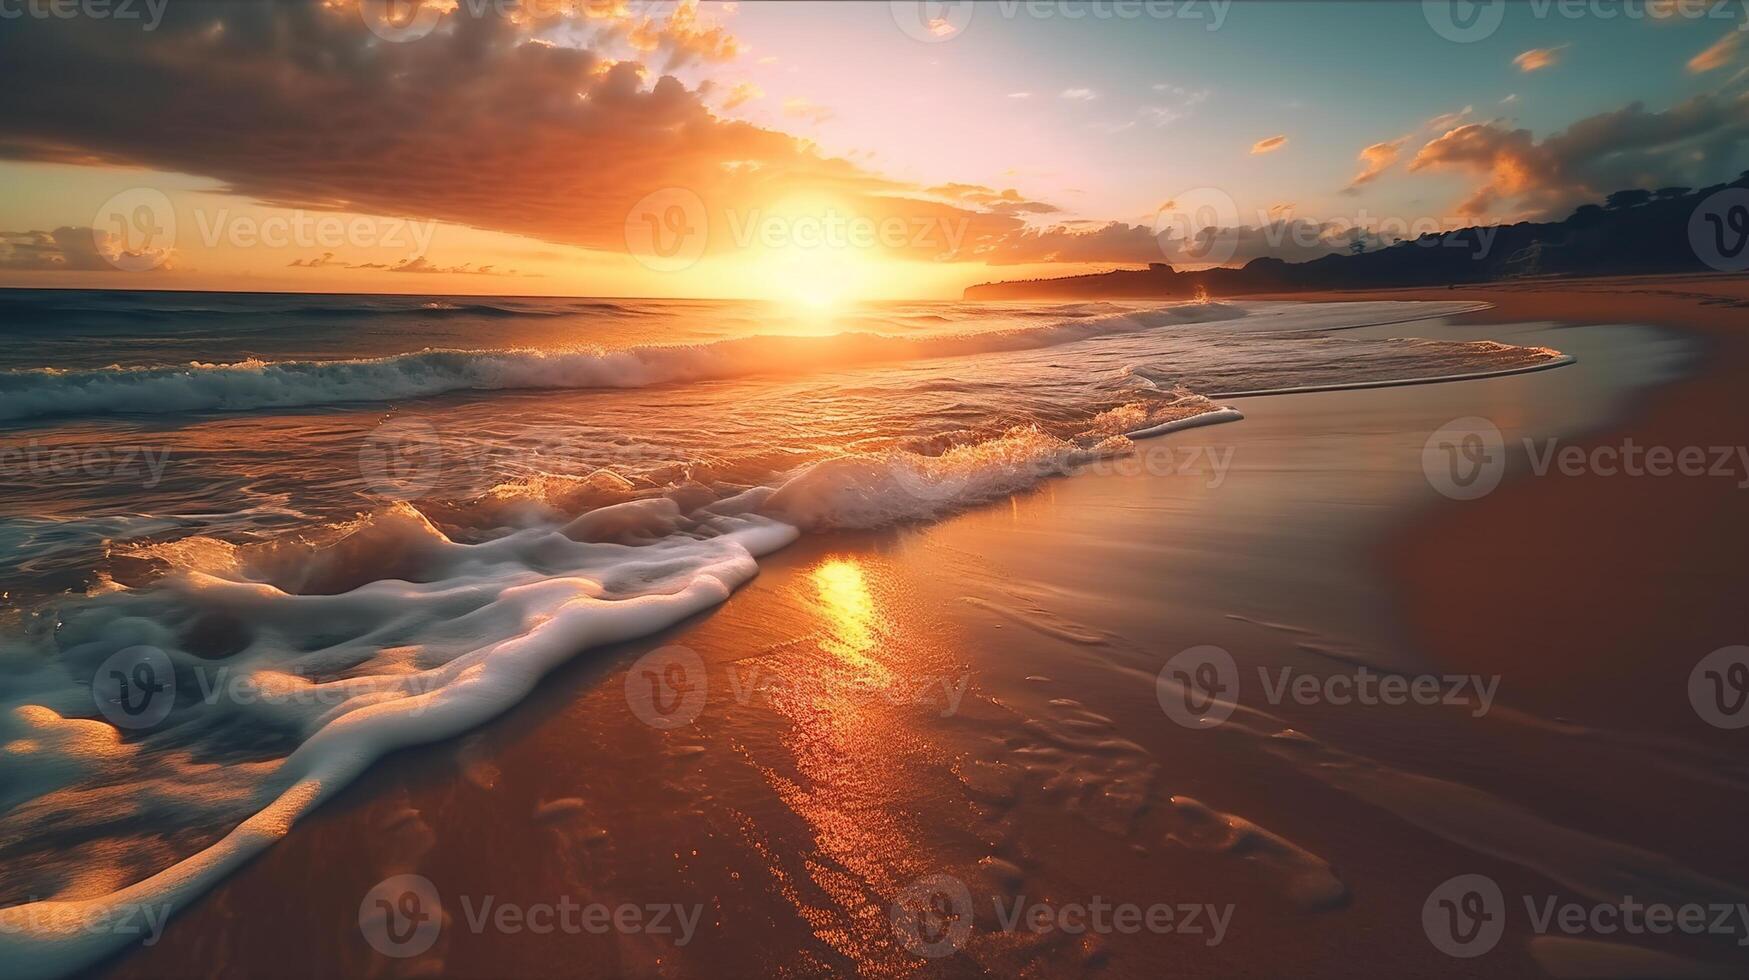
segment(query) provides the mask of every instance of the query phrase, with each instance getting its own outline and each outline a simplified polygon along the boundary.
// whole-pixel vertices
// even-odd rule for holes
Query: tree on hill
[[[1655,193],[1655,199],[1661,201],[1673,200],[1685,197],[1692,193],[1692,188],[1683,186],[1673,186],[1659,189]]]
[[[1642,189],[1628,189],[1612,193],[1606,198],[1605,207],[1609,210],[1621,210],[1640,206],[1651,200],[1653,192]]]

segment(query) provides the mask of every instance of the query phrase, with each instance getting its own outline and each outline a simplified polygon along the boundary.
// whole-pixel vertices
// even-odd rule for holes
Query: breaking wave
[[[429,350],[377,358],[313,361],[262,361],[68,370],[45,368],[0,373],[0,420],[125,413],[152,414],[304,407],[339,403],[393,401],[455,392],[530,389],[632,388],[780,372],[806,371],[1050,347],[1105,335],[1143,331],[1173,324],[1238,318],[1244,311],[1217,303],[1058,321],[1042,326],[928,337],[906,337],[869,333],[844,333],[828,336],[753,336],[695,345],[645,346],[614,350]]]

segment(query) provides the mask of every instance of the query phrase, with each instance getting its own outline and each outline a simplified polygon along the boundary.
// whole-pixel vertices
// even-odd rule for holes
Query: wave
[[[1199,396],[1184,394],[1159,403],[1110,409],[1071,440],[1028,426],[927,456],[902,449],[839,456],[792,471],[767,486],[702,494],[696,485],[637,491],[621,479],[596,488],[614,502],[471,544],[456,540],[410,504],[398,503],[367,517],[278,541],[240,545],[209,538],[186,538],[136,552],[169,568],[161,579],[137,590],[114,583],[66,606],[30,649],[0,649],[14,682],[0,694],[0,769],[16,776],[0,792],[0,838],[56,846],[41,829],[87,843],[78,852],[101,867],[30,881],[32,900],[0,909],[0,957],[18,977],[52,977],[80,970],[129,941],[125,934],[84,928],[82,924],[147,909],[163,917],[196,898],[393,750],[455,737],[509,709],[535,689],[543,676],[584,650],[651,635],[723,602],[758,572],[757,560],[811,531],[920,520],[1009,494],[1130,448],[1123,425],[1148,436],[1241,417]],[[151,656],[172,705],[162,727],[131,736],[92,715],[96,687],[121,661],[138,676],[140,657]],[[163,825],[212,827],[191,854],[158,834]],[[488,494],[471,518],[491,527],[503,502]],[[553,501],[571,499],[571,488],[539,487]],[[469,518],[465,503],[447,514],[452,521]],[[107,892],[85,882],[132,883]],[[126,841],[112,839],[123,826],[139,828]],[[263,758],[262,745],[284,748]]]
[[[379,358],[315,361],[262,361],[70,370],[44,368],[0,373],[0,420],[108,414],[154,414],[303,407],[354,402],[393,401],[463,391],[538,389],[632,388],[788,371],[824,369],[1055,346],[1109,334],[1147,330],[1173,324],[1236,318],[1245,314],[1237,307],[1204,304],[1060,321],[1042,326],[928,337],[906,337],[867,333],[846,333],[822,337],[763,335],[685,346],[647,346],[613,350],[428,350]]]
[[[809,533],[931,520],[1131,452],[1133,440],[1242,418],[1236,409],[1137,375],[1145,390],[1123,389],[1131,400],[1050,428],[1021,424],[995,434],[949,433],[872,451],[847,452],[745,483],[701,483],[703,467],[672,483],[634,482],[605,469],[583,477],[537,477],[499,486],[475,499],[395,504],[357,519],[245,544],[198,536],[126,548],[157,576],[120,576],[40,617],[22,642],[0,645],[0,842],[8,900],[29,900],[0,910],[0,959],[16,977],[58,976],[86,968],[130,938],[83,926],[150,909],[162,916],[187,905],[393,750],[455,737],[513,708],[561,664],[591,649],[650,636],[721,603],[758,573],[760,559]],[[690,347],[650,347],[612,352],[438,351],[367,361],[226,365],[42,374],[0,377],[0,412],[40,410],[49,392],[80,396],[79,411],[183,411],[166,403],[179,396],[211,409],[405,397],[471,388],[637,386],[738,375],[1046,347],[1109,334],[1244,314],[1215,304],[1058,321],[1026,329],[942,337],[755,337]],[[107,676],[134,677],[141,647],[156,653],[170,713],[156,725],[132,730],[111,722],[117,705],[94,694]]]
[[[144,303],[142,293],[129,293],[95,296],[73,293],[64,298],[29,295],[19,298],[0,296],[0,313],[9,313],[7,328],[41,329],[46,319],[93,316],[116,322],[191,323],[213,320],[288,318],[308,320],[387,319],[482,318],[551,318],[578,314],[643,315],[648,311],[605,300],[493,299],[489,301],[468,297],[438,298],[418,296],[345,296],[322,303],[322,297],[292,297],[264,294],[241,294],[234,300],[213,294],[190,294],[190,302],[164,302],[160,294],[150,294],[154,302]]]

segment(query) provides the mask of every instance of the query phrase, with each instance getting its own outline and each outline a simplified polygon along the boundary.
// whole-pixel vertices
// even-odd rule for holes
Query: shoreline
[[[1402,584],[1400,601],[1423,640],[1445,660],[1533,670],[1529,650],[1576,646],[1592,650],[1612,669],[1576,672],[1563,686],[1546,676],[1548,692],[1538,705],[1550,714],[1595,722],[1628,719],[1653,731],[1731,745],[1730,734],[1697,725],[1685,692],[1686,667],[1674,678],[1664,672],[1664,652],[1694,659],[1718,647],[1749,642],[1749,622],[1728,594],[1749,576],[1749,557],[1729,544],[1749,537],[1749,496],[1721,479],[1567,476],[1557,470],[1536,479],[1508,479],[1487,499],[1435,510],[1386,546],[1380,560]],[[1749,435],[1749,418],[1732,382],[1749,374],[1749,280],[1723,274],[1553,281],[1451,290],[1405,290],[1363,294],[1370,298],[1477,297],[1495,305],[1456,320],[1484,324],[1545,320],[1565,326],[1634,322],[1669,328],[1703,345],[1693,376],[1647,391],[1625,414],[1565,442],[1586,451],[1632,442],[1642,446],[1741,446]],[[1487,643],[1458,611],[1464,607],[1496,610],[1504,619],[1491,624]],[[1581,613],[1588,607],[1608,609],[1631,625],[1624,631]],[[1540,607],[1533,613],[1507,597],[1538,594],[1561,608]],[[1555,596],[1538,586],[1560,572],[1573,577]],[[1651,594],[1632,590],[1661,579],[1679,586]],[[1459,577],[1451,569],[1485,567],[1488,577]],[[1318,293],[1292,298],[1318,302]]]
[[[1426,636],[1417,594],[1402,601],[1410,647],[1372,596],[1379,558],[1454,511],[1474,521],[1470,503],[1423,506],[1434,495],[1403,478],[1425,433],[1412,426],[1490,398],[1575,398],[1593,422],[1603,405],[1650,400],[1699,380],[1627,390],[1632,365],[1583,356],[1581,372],[1536,372],[1431,388],[1305,393],[1246,406],[1246,425],[1196,427],[1150,447],[1235,461],[1234,471],[1080,474],[922,528],[809,537],[767,559],[759,577],[717,610],[650,638],[577,658],[510,714],[454,741],[395,753],[176,918],[168,943],[105,962],[99,973],[120,977],[237,969],[263,974],[311,958],[361,974],[708,975],[714,969],[961,975],[1021,970],[1147,976],[1168,962],[1199,976],[1296,965],[1302,976],[1348,976],[1359,956],[1401,975],[1466,976],[1472,964],[1433,953],[1415,918],[1429,887],[1456,873],[1486,872],[1514,895],[1549,892],[1546,876],[1582,882],[1601,861],[1587,834],[1650,848],[1627,874],[1678,884],[1717,851],[1728,808],[1641,756],[1616,762],[1619,784],[1581,796],[1603,813],[1560,812],[1573,787],[1538,766],[1617,758],[1619,743],[1580,737],[1544,719],[1513,717],[1540,696],[1511,670],[1500,714],[1245,707],[1225,735],[1185,730],[1163,716],[1154,678],[1172,650],[1207,642],[1227,646],[1251,669],[1418,671],[1421,651],[1437,664],[1477,665]],[[407,961],[379,958],[359,935],[359,900],[384,875],[419,872],[443,893],[537,901],[559,895],[706,903],[698,945],[676,950],[648,936],[542,937],[471,934],[453,901],[437,948]],[[986,906],[960,954],[923,963],[894,940],[886,906],[909,882],[934,873],[969,882],[976,896],[1195,900],[1236,909],[1233,946],[1202,946],[1183,936],[1016,936],[991,929]],[[625,699],[640,656],[676,642],[704,655],[710,696],[700,721],[666,732],[638,722]],[[1499,975],[1542,976],[1536,944],[1514,934],[1486,963]],[[1717,807],[1678,839],[1660,840],[1658,813],[1671,802]],[[289,881],[311,900],[269,924],[243,913],[273,906]],[[1551,816],[1513,839],[1490,839],[1488,827],[1536,810]],[[1279,726],[1315,736],[1304,753],[1270,733]],[[929,698],[870,697],[849,681]],[[1745,881],[1745,860],[1722,861],[1720,876]],[[1412,591],[1425,569],[1413,566],[1396,592]],[[748,672],[783,681],[769,690],[744,680]],[[1489,540],[1465,524],[1459,537],[1480,548]],[[965,701],[942,713],[960,678]],[[1330,781],[1330,765],[1366,780]],[[1694,943],[1661,943],[1693,958]]]
[[[1322,385],[1316,385],[1217,393],[1208,397],[1216,399],[1268,397],[1278,395],[1363,390],[1375,388],[1404,387],[1488,379],[1553,369],[1577,363],[1576,358],[1564,354],[1556,358],[1537,364],[1487,371],[1448,375]]]

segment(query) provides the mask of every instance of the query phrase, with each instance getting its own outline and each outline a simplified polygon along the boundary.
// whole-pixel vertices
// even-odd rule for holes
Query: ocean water
[[[1567,360],[1552,349],[1415,339],[1470,304],[887,303],[827,314],[745,302],[11,291],[0,302],[0,590],[7,598],[0,630],[0,959],[49,974],[89,961],[127,938],[78,927],[94,910],[182,905],[392,749],[453,736],[510,708],[557,665],[593,647],[650,634],[719,603],[758,572],[758,559],[805,534],[932,520],[1075,472],[1186,426],[1241,421],[1223,397],[1303,387],[1377,384],[1552,367]],[[1353,327],[1400,324],[1397,340]]]

